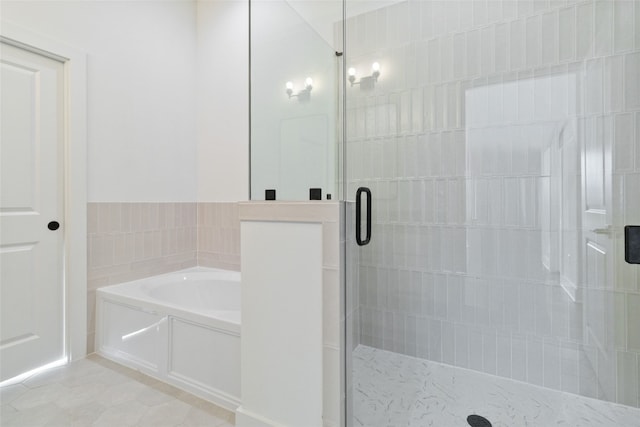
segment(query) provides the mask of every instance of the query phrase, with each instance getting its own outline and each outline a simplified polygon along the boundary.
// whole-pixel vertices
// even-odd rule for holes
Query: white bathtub
[[[97,289],[96,334],[96,350],[100,355],[153,376],[234,411],[240,403],[240,272],[197,267],[185,270]]]

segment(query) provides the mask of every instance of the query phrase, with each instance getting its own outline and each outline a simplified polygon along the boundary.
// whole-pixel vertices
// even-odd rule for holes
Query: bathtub
[[[140,371],[206,399],[235,412],[240,402],[240,272],[197,267],[171,273],[101,288],[96,292],[96,351],[104,357]]]

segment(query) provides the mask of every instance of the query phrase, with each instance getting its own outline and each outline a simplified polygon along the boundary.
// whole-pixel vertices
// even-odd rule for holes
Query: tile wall
[[[621,225],[640,223],[640,43],[640,1],[409,1],[350,18],[347,23],[347,65],[365,76],[375,60],[381,64],[381,75],[374,91],[347,88],[347,142],[349,195],[359,186],[369,186],[374,194],[374,234],[370,245],[361,249],[359,279],[357,283],[360,343],[582,395],[639,406],[640,386],[640,275],[637,267],[623,262]]]
[[[97,288],[200,265],[235,270],[239,270],[239,223],[236,203],[88,203],[88,290],[87,295],[88,313],[87,342],[89,354],[94,351],[95,324],[95,292]]]
[[[216,202],[214,203],[198,203],[198,217],[197,226],[198,234],[197,251],[198,265],[240,271],[240,223],[238,215],[238,204],[233,202],[226,203]]]

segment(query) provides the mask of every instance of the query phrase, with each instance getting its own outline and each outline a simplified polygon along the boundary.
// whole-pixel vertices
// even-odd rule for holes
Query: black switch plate
[[[321,188],[310,188],[310,200],[322,200],[322,192]]]
[[[640,226],[625,226],[625,262],[632,264],[640,264]]]
[[[274,189],[266,189],[265,192],[265,200],[276,200],[276,190]]]

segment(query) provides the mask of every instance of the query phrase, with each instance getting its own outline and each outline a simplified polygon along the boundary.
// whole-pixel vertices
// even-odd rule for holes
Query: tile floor
[[[114,427],[137,426],[184,426],[231,427],[236,423],[234,414],[197,397],[128,368],[123,367],[96,355],[91,355],[87,358],[34,375],[20,383],[0,388],[0,425],[4,427],[14,426],[27,427],[52,426],[95,426]]]
[[[640,427],[640,413],[639,409],[565,393],[486,374],[364,346],[358,346],[353,354],[353,426],[386,427],[468,426],[466,419],[468,415],[477,414],[484,416],[496,427],[548,427],[552,426],[581,427],[601,426],[612,427]]]

